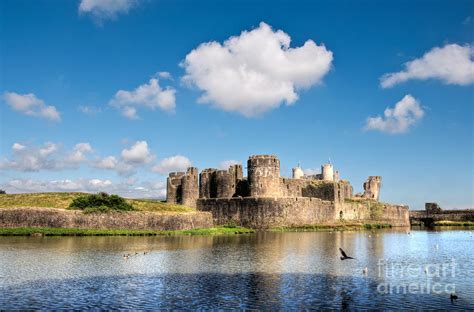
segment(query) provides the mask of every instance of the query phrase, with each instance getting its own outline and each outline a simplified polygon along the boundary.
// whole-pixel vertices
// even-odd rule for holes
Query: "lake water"
[[[0,237],[0,309],[91,309],[95,308],[112,309],[263,309],[267,310],[326,309],[354,310],[359,309],[474,309],[474,231],[462,230],[428,231],[380,230],[379,231],[274,233],[264,232],[248,235],[221,236],[133,237]],[[338,247],[342,248],[356,260],[340,261]],[[453,305],[448,296],[454,290],[459,298]],[[139,253],[124,260],[123,253]]]

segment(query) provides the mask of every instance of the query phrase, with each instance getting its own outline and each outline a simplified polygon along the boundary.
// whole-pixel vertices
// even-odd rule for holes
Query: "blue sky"
[[[282,162],[282,175],[288,176],[298,161],[307,172],[316,171],[330,158],[343,177],[350,180],[358,193],[368,175],[383,176],[382,201],[407,204],[413,209],[421,209],[424,203],[434,201],[447,208],[473,207],[473,128],[474,78],[473,45],[474,5],[472,1],[400,1],[380,3],[376,1],[135,1],[126,0],[38,1],[1,1],[1,68],[0,187],[10,192],[67,190],[108,191],[136,197],[163,196],[166,172],[182,168],[191,163],[199,168],[216,167],[232,161],[245,162],[250,154],[277,154]],[[288,47],[271,45],[286,38],[292,40]],[[223,43],[234,35],[234,46]],[[258,38],[249,41],[243,31]]]

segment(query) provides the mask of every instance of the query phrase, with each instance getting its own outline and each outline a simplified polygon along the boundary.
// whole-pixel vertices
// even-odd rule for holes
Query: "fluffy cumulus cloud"
[[[262,22],[259,27],[249,31],[244,31],[238,36],[229,38],[222,44],[218,42],[208,42],[202,44],[190,52],[181,64],[186,72],[183,81],[200,89],[204,92],[198,101],[202,103],[209,103],[215,107],[227,111],[235,112],[248,116],[255,116],[280,106],[283,102],[291,106],[298,98],[298,90],[302,88],[308,88],[321,82],[323,78],[330,70],[334,54],[323,45],[318,45],[312,40],[308,40],[301,47],[290,48],[291,37],[281,30],[274,31],[269,25]]]
[[[132,198],[164,198],[166,195],[166,183],[161,181],[157,182],[148,181],[139,183],[132,179],[122,182],[113,182],[110,180],[93,178],[95,179],[59,180],[54,180],[50,181],[30,179],[14,179],[1,184],[1,188],[6,190],[9,193],[42,192],[106,192]]]
[[[154,157],[150,150],[146,141],[137,141],[128,149],[122,150],[121,155],[122,158],[126,163],[143,164],[153,161]]]
[[[139,86],[135,90],[131,91],[119,90],[109,102],[110,105],[121,110],[123,116],[130,119],[138,119],[139,117],[137,113],[138,108],[146,108],[154,110],[154,109],[158,108],[164,111],[173,112],[175,108],[175,103],[176,101],[175,96],[176,90],[170,87],[162,88],[159,84],[158,79],[152,77],[149,82]]]
[[[108,156],[94,162],[94,166],[97,168],[104,169],[115,169],[118,165],[119,162],[118,161],[115,156]]]
[[[457,44],[448,44],[443,47],[436,47],[426,53],[420,58],[411,61],[404,64],[404,70],[398,72],[385,74],[381,79],[381,87],[388,88],[411,79],[425,80],[430,79],[438,79],[447,84],[462,85],[460,86],[474,84],[474,64],[473,60],[474,52],[474,45],[466,45],[462,46]]]
[[[49,106],[44,103],[44,101],[38,98],[32,93],[24,94],[20,94],[13,92],[5,92],[3,95],[3,100],[14,110],[26,115],[36,117],[47,119],[53,121],[60,121],[61,119],[60,114],[54,106]]]
[[[109,156],[102,158],[100,158],[92,162],[92,166],[99,169],[110,170],[114,171],[121,176],[126,176],[126,177],[134,175],[137,171],[138,164],[133,164],[123,161],[123,159],[118,159],[114,156]]]
[[[424,116],[424,112],[418,101],[410,95],[407,95],[397,103],[394,108],[386,108],[384,112],[384,116],[370,117],[366,120],[365,130],[375,130],[392,134],[405,133]]]
[[[225,160],[221,162],[220,161],[218,168],[222,170],[230,169],[229,168],[230,166],[238,164],[241,164],[241,162],[236,160]]]
[[[80,14],[90,14],[97,23],[102,24],[103,21],[109,19],[114,19],[120,14],[126,14],[134,6],[138,4],[138,0],[81,0],[79,6],[78,10]]]
[[[168,172],[181,171],[186,171],[186,169],[192,165],[191,161],[186,157],[181,155],[176,155],[166,158],[162,159],[159,163],[152,168],[152,171],[164,175],[170,173]]]
[[[92,162],[92,166],[99,169],[110,170],[117,172],[120,176],[130,176],[136,173],[138,168],[145,165],[149,165],[153,163],[156,157],[151,151],[146,141],[136,141],[133,145],[128,148],[123,149],[119,157],[112,156],[108,156],[101,158],[97,159]]]
[[[60,150],[60,145],[55,143],[48,142],[39,147],[26,145],[19,143],[14,143],[12,146],[12,155],[10,159],[6,159],[0,160],[0,169],[7,170],[14,170],[27,172],[31,171],[50,170],[56,170],[76,168],[80,166],[80,164],[87,160],[87,154],[92,153],[92,148],[89,143],[77,143],[72,150],[68,152],[64,152]]]
[[[90,144],[88,143],[79,143],[74,146],[73,151],[67,156],[66,160],[71,163],[78,163],[82,162],[86,160],[86,154],[91,153],[93,150]]]

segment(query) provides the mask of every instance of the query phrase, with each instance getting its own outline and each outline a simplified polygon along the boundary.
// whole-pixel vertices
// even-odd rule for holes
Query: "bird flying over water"
[[[355,259],[352,257],[347,256],[347,255],[342,248],[339,248],[340,251],[342,256],[339,258],[342,260],[351,259]]]

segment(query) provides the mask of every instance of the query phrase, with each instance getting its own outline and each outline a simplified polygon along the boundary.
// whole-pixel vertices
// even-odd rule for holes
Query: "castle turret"
[[[298,166],[292,169],[292,175],[293,179],[299,179],[303,177],[304,177],[304,173],[302,169],[298,163]]]
[[[228,170],[219,170],[215,172],[216,176],[216,182],[217,188],[216,197],[219,198],[228,198],[232,197],[235,192],[235,180],[232,175]]]
[[[215,172],[218,170],[211,168],[207,168],[209,169],[205,169],[200,173],[199,178],[200,182],[199,183],[199,197],[202,198],[215,198],[216,196],[216,189]]]
[[[326,163],[328,164],[323,164],[321,167],[322,176],[322,180],[327,181],[334,181],[334,172],[333,167],[331,163]]]
[[[196,201],[199,197],[199,190],[198,173],[198,169],[194,167],[190,167],[185,174],[182,179],[182,204],[189,207],[196,207]]]
[[[250,157],[247,162],[248,180],[250,192],[250,196],[257,197],[275,197],[280,195],[280,163],[278,157],[271,155],[256,155]]]

